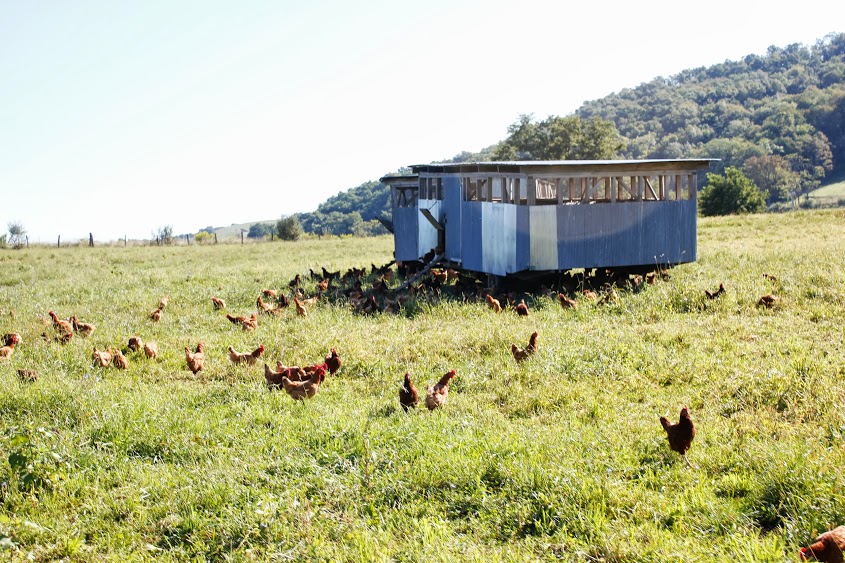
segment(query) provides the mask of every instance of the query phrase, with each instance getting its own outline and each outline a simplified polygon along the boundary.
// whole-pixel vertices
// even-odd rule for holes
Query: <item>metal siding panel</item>
[[[461,252],[462,267],[469,270],[482,271],[484,239],[481,235],[482,231],[483,215],[482,207],[484,204],[476,202],[464,202],[462,213],[462,243]]]
[[[437,246],[437,229],[418,211],[418,219],[419,230],[418,241],[419,239],[418,247],[419,257],[423,256],[432,249]],[[441,221],[440,215],[442,206],[440,200],[419,200],[419,209],[428,209],[436,220]]]
[[[421,256],[418,252],[418,230],[419,210],[416,208],[393,208],[395,260],[404,261],[417,260]]]
[[[515,263],[513,272],[518,272],[528,270],[530,265],[530,224],[528,207],[524,206],[514,206],[516,215],[516,250]]]
[[[692,261],[696,259],[696,239],[695,202],[683,201],[679,202],[634,202],[618,204],[605,204],[558,206],[558,240],[559,269],[587,267],[614,267],[670,263],[674,264]]]
[[[538,206],[536,207],[529,207],[530,269],[543,271],[558,270],[557,235],[557,215],[555,206]]]
[[[444,194],[443,209],[444,213],[443,222],[446,228],[446,255],[447,259],[460,264],[461,258],[461,207],[462,209],[460,176],[444,176],[443,183]]]
[[[504,246],[503,251],[505,271],[507,273],[517,272],[517,206],[508,204],[497,204],[503,208],[503,227],[502,232],[504,239]]]

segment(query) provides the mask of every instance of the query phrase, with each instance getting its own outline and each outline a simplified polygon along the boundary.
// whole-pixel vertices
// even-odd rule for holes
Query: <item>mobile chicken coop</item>
[[[489,162],[413,165],[409,174],[388,175],[380,179],[391,189],[396,261],[416,261],[433,251],[438,258],[452,267],[497,276],[526,276],[584,268],[644,269],[696,261],[697,173],[708,168],[710,159],[686,159],[682,160],[557,161]]]

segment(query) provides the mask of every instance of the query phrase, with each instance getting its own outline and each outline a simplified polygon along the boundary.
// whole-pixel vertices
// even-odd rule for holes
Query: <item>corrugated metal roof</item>
[[[415,172],[471,172],[475,171],[484,172],[541,172],[545,170],[558,171],[597,168],[622,169],[626,168],[635,169],[703,169],[708,167],[710,163],[719,159],[644,159],[642,160],[570,160],[548,161],[503,161],[417,164],[410,167]]]

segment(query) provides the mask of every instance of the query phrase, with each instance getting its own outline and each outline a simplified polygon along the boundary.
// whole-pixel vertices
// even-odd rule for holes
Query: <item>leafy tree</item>
[[[213,239],[213,234],[205,230],[201,230],[194,237],[197,242],[201,244],[208,242]]]
[[[743,171],[758,188],[766,194],[767,205],[790,199],[798,188],[800,180],[800,175],[793,171],[788,161],[779,155],[753,156],[746,160],[743,166]]]
[[[289,241],[295,241],[299,239],[303,232],[302,227],[296,215],[291,215],[286,217],[282,217],[276,224],[276,233],[279,239]]]
[[[494,160],[581,160],[614,158],[624,146],[613,123],[603,119],[589,119],[583,120],[577,116],[560,117],[552,116],[535,124],[531,115],[521,115],[517,121],[508,128],[509,136],[497,146],[492,155]]]
[[[18,221],[13,221],[8,223],[8,243],[17,248],[23,245],[26,239],[27,232],[23,224]]]
[[[261,239],[271,234],[274,228],[270,225],[265,223],[253,223],[248,230],[247,237],[251,239]]]
[[[710,216],[749,213],[756,213],[765,211],[765,195],[759,189],[740,169],[733,167],[728,167],[723,175],[707,173],[707,185],[701,192],[698,199],[700,212],[705,216]]]

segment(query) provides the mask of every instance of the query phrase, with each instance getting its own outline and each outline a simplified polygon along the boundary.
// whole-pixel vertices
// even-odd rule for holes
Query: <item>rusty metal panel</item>
[[[544,205],[544,206],[529,207],[529,228],[530,270],[553,271],[558,269],[557,206]]]
[[[393,211],[395,254],[396,260],[403,261],[417,260],[421,256],[418,251],[418,236],[419,212],[417,208],[394,208]]]

